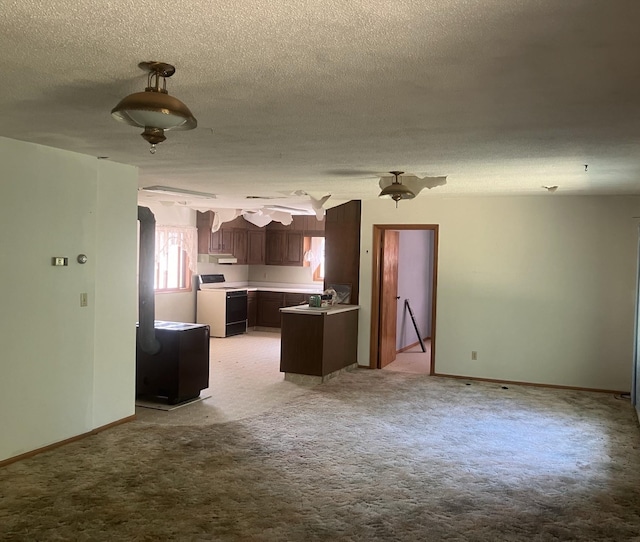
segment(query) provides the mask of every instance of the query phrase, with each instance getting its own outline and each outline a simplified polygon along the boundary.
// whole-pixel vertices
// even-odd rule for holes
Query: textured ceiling
[[[165,185],[218,194],[218,199],[204,201],[201,206],[244,207],[260,205],[260,200],[243,200],[244,196],[280,196],[301,190],[318,197],[331,193],[328,203],[376,197],[379,191],[377,175],[397,168],[421,176],[447,176],[447,185],[421,192],[418,198],[464,194],[544,194],[543,185],[559,185],[554,197],[561,194],[640,194],[640,3],[636,0],[224,0],[212,1],[114,0],[103,3],[85,0],[0,0],[0,65],[2,69],[0,135],[98,156],[140,167],[140,186]],[[147,59],[174,63],[177,73],[167,81],[168,92],[187,103],[199,122],[197,130],[171,133],[153,156],[136,128],[115,122],[109,112],[124,95],[144,90],[147,75],[136,66]],[[271,202],[305,201],[305,195]]]

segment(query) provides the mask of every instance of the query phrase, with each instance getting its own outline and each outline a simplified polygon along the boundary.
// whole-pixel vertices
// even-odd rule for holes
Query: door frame
[[[382,274],[381,270],[382,256],[382,239],[384,230],[430,230],[434,231],[431,303],[431,328],[430,332],[431,344],[429,375],[435,375],[436,319],[437,283],[438,268],[439,224],[373,224],[372,259],[372,284],[371,307],[370,350],[369,368],[378,369],[379,350],[380,302],[380,290]]]

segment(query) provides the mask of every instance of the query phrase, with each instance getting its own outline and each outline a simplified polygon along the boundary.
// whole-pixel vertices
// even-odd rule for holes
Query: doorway
[[[401,225],[374,225],[372,252],[373,263],[370,356],[370,368],[381,368],[393,361],[398,350],[396,344],[396,326],[398,310],[406,311],[405,300],[398,296],[398,258],[407,260],[406,255],[398,254],[398,234],[408,231],[429,231],[432,235],[430,273],[425,273],[424,281],[416,281],[415,289],[428,289],[431,301],[428,329],[420,329],[422,333],[427,335],[430,341],[428,374],[435,375],[436,319],[436,297],[439,226],[431,224],[420,225],[405,224]]]

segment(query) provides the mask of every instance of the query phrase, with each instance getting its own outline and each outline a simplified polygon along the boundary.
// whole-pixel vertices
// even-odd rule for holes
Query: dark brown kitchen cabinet
[[[323,377],[357,364],[358,309],[354,308],[350,310],[329,311],[320,313],[284,311],[281,314],[281,347],[280,372],[302,374]]]
[[[284,294],[284,300],[283,307],[288,307],[300,305],[307,304],[309,300],[309,295],[302,293],[292,293],[288,292]]]
[[[266,238],[266,232],[263,230],[250,230],[247,231],[247,254],[246,263],[250,265],[256,265],[265,264]]]
[[[197,218],[196,222],[197,228],[198,250],[198,254],[206,254],[210,253],[211,235],[211,229],[213,222],[213,212],[201,213],[203,212],[197,212]]]
[[[315,215],[304,215],[304,224],[303,231],[305,236],[324,236],[325,224],[325,220],[319,221]]]
[[[198,238],[198,254],[231,254],[233,249],[233,228],[227,227],[222,227],[218,230],[214,232],[211,231],[214,219],[214,214],[211,210],[206,212],[197,212],[197,217],[196,221]]]
[[[211,233],[209,253],[214,254],[232,254],[233,244],[233,230],[228,228],[224,229],[222,228],[217,231]]]
[[[280,313],[279,309],[283,306],[284,300],[284,294],[280,292],[274,292],[260,291],[258,293],[257,304],[257,325],[259,326],[280,328]]]
[[[247,230],[233,229],[232,232],[233,238],[233,242],[232,253],[237,259],[237,264],[247,264],[248,233]]]
[[[256,325],[259,326],[280,328],[281,324],[281,317],[280,308],[300,305],[308,303],[309,294],[298,292],[289,292],[257,291],[257,306]]]
[[[265,265],[282,265],[283,262],[285,232],[281,231],[267,230],[266,235]]]
[[[257,303],[258,291],[249,291],[247,298],[247,325],[250,329],[257,325]]]
[[[302,232],[298,231],[277,230],[267,229],[266,236],[266,249],[265,264],[270,265],[302,266],[304,253],[303,248],[303,243],[304,237]]]
[[[302,266],[304,253],[303,248],[303,243],[304,237],[302,232],[295,231],[289,231],[285,233],[285,247],[283,257],[283,265]]]

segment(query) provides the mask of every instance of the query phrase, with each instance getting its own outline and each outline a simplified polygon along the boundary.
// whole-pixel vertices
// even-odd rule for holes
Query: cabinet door
[[[247,260],[247,264],[252,265],[256,265],[265,264],[265,254],[266,234],[264,230],[250,230],[246,233],[248,234]]]
[[[284,300],[284,296],[282,293],[274,292],[258,292],[258,302],[257,321],[259,326],[272,327],[281,328],[280,308],[283,306]]]
[[[221,229],[221,247],[220,252],[223,254],[233,254],[233,229]]]
[[[213,221],[213,211],[209,211],[205,213],[197,212],[197,227],[198,249],[198,254],[208,254],[210,251],[211,236],[212,234],[211,229]]]
[[[251,328],[257,326],[257,296],[258,292],[252,291],[248,292],[247,303],[247,320],[248,318],[247,326]]]
[[[307,236],[324,236],[324,220],[318,221],[316,215],[305,215],[305,221],[304,234]]]
[[[266,235],[265,263],[268,265],[283,265],[283,256],[285,235],[285,231],[277,231],[267,230]]]
[[[233,229],[233,249],[232,253],[237,259],[238,264],[247,264],[247,231],[243,230]]]
[[[219,230],[215,232],[210,232],[209,252],[212,254],[217,254],[222,253],[222,232],[223,231]]]
[[[285,293],[284,298],[284,307],[289,307],[308,303],[308,294],[300,293]]]
[[[286,244],[284,252],[283,265],[302,266],[304,253],[303,248],[303,236],[302,232],[286,232]]]

